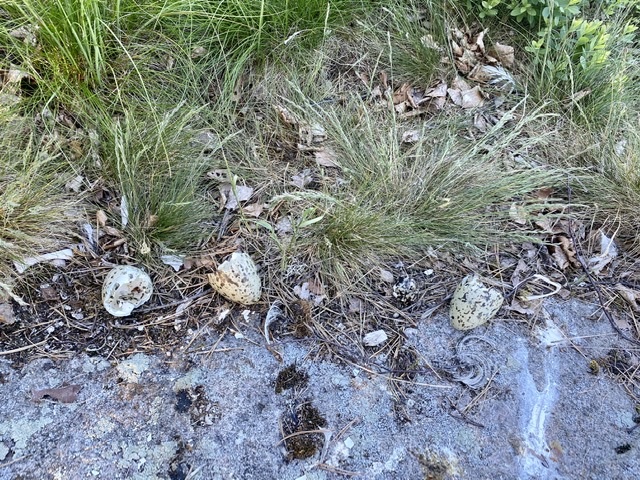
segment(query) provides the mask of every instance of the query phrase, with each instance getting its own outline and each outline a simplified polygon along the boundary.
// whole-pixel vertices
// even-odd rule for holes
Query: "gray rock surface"
[[[420,355],[420,371],[410,383],[393,382],[378,368],[385,351],[359,366],[319,354],[314,341],[278,340],[267,346],[257,314],[238,326],[242,334],[219,336],[212,332],[198,352],[149,355],[136,354],[116,364],[83,355],[63,362],[39,358],[18,369],[5,359],[0,361],[0,479],[254,479],[311,480],[347,478],[356,473],[367,479],[640,479],[639,430],[627,432],[634,424],[634,401],[609,375],[589,373],[589,362],[622,343],[606,321],[594,319],[596,307],[573,300],[561,303],[547,300],[535,327],[499,319],[471,332],[454,331],[445,315],[436,315],[405,331],[407,342]],[[32,399],[32,391],[65,384],[82,385],[77,401],[70,403]],[[315,426],[316,434],[290,437],[312,439],[294,448],[309,449],[310,458],[294,459],[281,438],[297,426]],[[476,389],[443,377],[442,371],[455,371],[454,376],[474,385]],[[484,372],[468,368],[474,359],[484,365]],[[463,337],[467,339],[456,353],[456,346]]]

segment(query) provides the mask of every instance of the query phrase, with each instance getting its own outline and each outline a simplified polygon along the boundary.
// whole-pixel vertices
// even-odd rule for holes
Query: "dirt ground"
[[[136,354],[108,362],[103,355],[76,353],[66,359],[0,357],[0,479],[273,479],[310,480],[347,478],[386,479],[640,479],[638,412],[622,375],[637,362],[630,349],[620,350],[621,340],[594,305],[577,300],[559,301],[546,299],[533,326],[498,317],[489,324],[466,333],[452,329],[444,307],[403,329],[405,344],[399,351],[366,346],[360,358],[340,358],[323,351],[312,338],[276,337],[268,343],[264,334],[264,314],[244,310],[223,332],[206,326],[197,333],[198,349],[189,349],[196,332],[186,333],[170,351]],[[406,355],[402,372],[390,371],[387,355]]]

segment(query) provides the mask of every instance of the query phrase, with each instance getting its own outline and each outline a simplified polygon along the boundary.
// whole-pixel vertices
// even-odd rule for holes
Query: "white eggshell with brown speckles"
[[[102,293],[103,305],[109,314],[118,317],[129,316],[134,309],[140,306],[149,300],[153,291],[153,285],[149,275],[139,268],[132,266],[117,266],[108,273],[103,284]]]
[[[210,284],[216,291],[229,300],[245,305],[253,304],[259,301],[261,294],[261,280],[258,274],[256,265],[252,259],[248,254],[240,252],[234,252],[228,260],[219,265],[217,271],[208,275],[208,280]]]
[[[457,287],[453,295],[450,306],[450,317],[452,326],[459,330],[469,330],[484,324],[496,314],[502,305],[504,299],[502,295],[498,290],[484,286],[475,274],[465,277]]]

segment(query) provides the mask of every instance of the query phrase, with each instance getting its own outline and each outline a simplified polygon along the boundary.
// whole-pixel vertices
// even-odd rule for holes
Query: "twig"
[[[49,340],[44,340],[42,341],[34,344],[28,345],[18,348],[12,350],[0,351],[0,356],[5,355],[9,355],[15,353],[16,353],[27,350],[31,348],[37,347],[46,343]]]
[[[608,310],[603,299],[602,293],[599,286],[594,279],[585,262],[582,253],[582,248],[576,240],[573,230],[571,215],[568,219],[569,234],[576,250],[576,256],[591,286],[596,293],[600,307],[611,325],[620,337],[635,345],[640,345],[640,341],[634,339],[629,337],[616,325],[615,321]],[[571,188],[567,180],[568,196],[568,204],[571,205]]]
[[[0,463],[0,468],[6,467],[19,461],[24,459],[28,457],[28,455],[23,455],[25,456],[18,457],[9,461],[5,463]]]
[[[145,313],[166,308],[176,306],[178,306],[187,302],[192,302],[206,295],[211,293],[211,291],[202,291],[192,296],[166,304],[154,306],[136,310],[136,313]]]
[[[320,433],[324,434],[330,432],[331,432],[331,430],[325,429],[316,429],[314,430],[310,430],[294,432],[284,437],[279,441],[277,442],[275,446],[277,446],[289,439],[296,436],[316,433]]]
[[[315,465],[318,469],[342,475],[349,476],[359,476],[362,474],[359,472],[349,471],[323,463],[318,463],[320,464]]]
[[[472,420],[462,411],[459,408],[451,399],[450,397],[446,396],[446,397],[450,404],[452,408],[460,414],[460,417],[456,416],[451,413],[448,414],[454,418],[458,418],[474,426],[481,428],[485,428],[485,426],[484,425],[479,423]]]

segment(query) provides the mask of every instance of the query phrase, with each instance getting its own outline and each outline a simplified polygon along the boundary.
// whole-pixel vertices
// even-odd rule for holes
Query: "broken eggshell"
[[[216,291],[229,300],[245,305],[256,303],[260,299],[261,293],[261,280],[258,274],[256,265],[252,259],[248,254],[241,252],[234,252],[229,259],[218,266],[217,271],[208,275],[208,280],[210,284]]]
[[[103,304],[108,313],[117,317],[122,317],[130,315],[133,310],[149,300],[153,291],[153,285],[149,275],[139,268],[131,266],[118,266],[111,270],[107,275],[103,283],[102,294]]]
[[[485,287],[476,274],[465,277],[456,289],[453,295],[450,306],[450,317],[452,326],[459,330],[469,330],[484,324],[496,314],[502,305],[503,301],[503,296],[499,291],[493,288]]]

